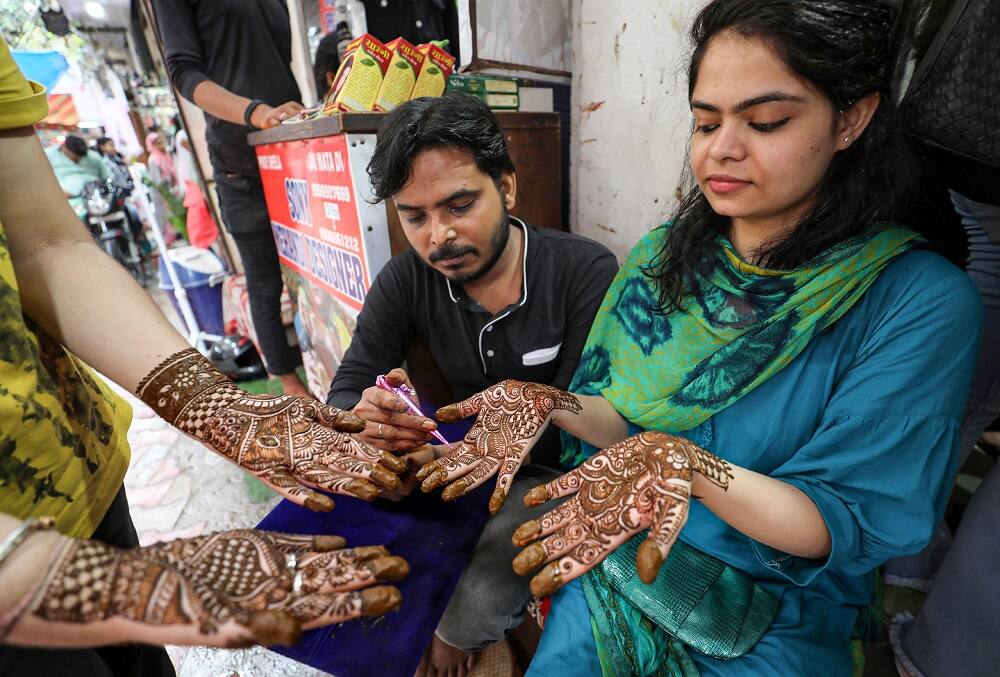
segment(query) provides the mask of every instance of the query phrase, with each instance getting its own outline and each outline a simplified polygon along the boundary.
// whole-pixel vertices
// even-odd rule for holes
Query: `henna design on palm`
[[[645,432],[613,445],[593,456],[576,469],[546,484],[534,488],[525,497],[525,505],[535,506],[555,497],[572,496],[569,500],[541,517],[523,524],[514,532],[513,541],[518,547],[528,546],[514,558],[513,567],[518,574],[526,575],[547,564],[531,581],[532,592],[539,597],[551,594],[561,586],[585,573],[601,562],[615,549],[640,531],[649,528],[649,535],[637,554],[637,571],[646,584],[653,581],[687,519],[694,471],[701,472],[709,481],[726,490],[733,472],[727,462],[683,438],[658,432]]]
[[[187,349],[170,357],[146,377],[136,390],[140,398],[172,424],[201,440],[227,458],[255,475],[290,500],[315,510],[331,510],[334,504],[330,498],[313,490],[320,489],[330,493],[351,495],[367,500],[374,500],[381,488],[395,489],[400,486],[399,473],[405,470],[405,462],[390,453],[377,450],[347,434],[364,430],[364,421],[350,413],[298,397],[248,394],[237,387],[194,349]]]
[[[493,475],[497,475],[496,487],[489,503],[489,511],[495,514],[503,505],[514,477],[528,453],[549,423],[553,412],[560,410],[578,413],[582,408],[578,399],[571,394],[549,386],[513,380],[505,380],[461,402],[441,408],[437,414],[438,420],[448,423],[477,414],[476,421],[464,439],[451,454],[424,465],[416,476],[423,481],[422,490],[428,492],[450,481],[442,496],[447,501],[454,500],[479,486]]]
[[[168,629],[172,641],[177,641],[179,628],[187,642],[239,647],[254,643],[287,644],[295,642],[303,629],[340,622],[364,615],[378,615],[399,607],[400,596],[397,588],[374,584],[401,580],[410,570],[404,559],[391,556],[382,546],[343,550],[343,538],[324,536],[311,537],[250,530],[236,530],[153,545],[135,550],[124,550],[94,541],[71,541],[47,575],[32,606],[31,614],[44,620],[83,624],[122,618],[149,626],[149,641],[156,642],[156,630]],[[294,575],[286,563],[286,553],[296,553],[303,583],[299,596],[293,593]]]

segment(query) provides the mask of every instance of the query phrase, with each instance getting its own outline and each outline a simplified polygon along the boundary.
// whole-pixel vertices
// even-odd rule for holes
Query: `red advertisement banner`
[[[343,134],[326,137],[264,145],[256,148],[265,196],[281,262],[328,292],[355,312],[360,311],[371,280],[356,202],[357,197],[350,171],[347,141]]]

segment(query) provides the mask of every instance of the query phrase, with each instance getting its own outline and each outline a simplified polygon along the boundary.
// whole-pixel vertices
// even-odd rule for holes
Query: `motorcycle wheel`
[[[140,256],[127,265],[128,269],[136,281],[141,287],[145,288],[147,284],[147,272],[146,274],[144,263]]]
[[[120,244],[117,239],[106,239],[101,242],[102,247],[106,253],[121,265],[125,265],[126,258]]]

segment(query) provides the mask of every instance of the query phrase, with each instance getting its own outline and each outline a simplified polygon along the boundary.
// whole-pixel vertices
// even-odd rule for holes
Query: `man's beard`
[[[505,250],[509,240],[510,234],[509,214],[505,205],[501,199],[501,215],[494,227],[490,239],[490,245],[492,249],[490,256],[480,268],[460,277],[449,277],[451,281],[460,284],[467,284],[480,279],[492,270],[499,260]],[[466,254],[479,254],[479,250],[471,245],[461,246],[446,245],[429,255],[430,263],[462,256]]]

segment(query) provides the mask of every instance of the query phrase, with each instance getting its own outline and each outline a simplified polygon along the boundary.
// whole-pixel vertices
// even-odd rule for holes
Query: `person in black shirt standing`
[[[308,396],[294,369],[302,361],[297,349],[289,346],[280,317],[280,298],[283,284],[255,154],[245,139],[250,131],[272,127],[301,111],[300,93],[290,69],[291,53],[291,29],[285,0],[152,0],[169,76],[180,94],[206,112],[206,135],[223,219],[237,246],[245,269],[251,316],[269,372],[281,379],[285,394]]]
[[[456,402],[507,378],[566,388],[576,370],[592,321],[618,268],[614,255],[603,246],[578,235],[532,226],[508,214],[516,202],[517,177],[495,116],[480,100],[461,94],[448,94],[442,97],[417,99],[401,105],[384,119],[369,170],[376,199],[393,200],[404,232],[413,249],[396,256],[380,271],[367,295],[350,346],[337,370],[327,401],[367,419],[367,428],[357,435],[378,448],[402,452],[425,444],[434,421],[407,414],[394,394],[372,387],[378,375],[387,373],[394,385],[411,385],[401,365],[413,341],[428,347]],[[519,524],[542,514],[523,505],[523,496],[532,486],[558,477],[559,437],[555,428],[546,432],[533,451],[532,462],[518,471],[503,509],[490,519],[447,607],[418,675],[464,675],[472,663],[472,653],[500,640],[522,621],[530,596],[527,579],[515,575],[510,564],[516,552],[510,536]],[[435,452],[428,447],[409,455],[415,464],[431,460]]]

